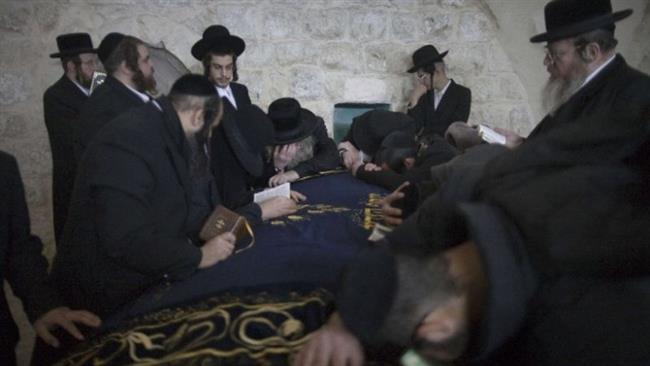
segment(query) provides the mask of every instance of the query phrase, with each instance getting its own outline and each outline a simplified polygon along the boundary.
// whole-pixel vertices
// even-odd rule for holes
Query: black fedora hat
[[[273,128],[272,124],[268,117],[260,108],[254,105],[240,107],[234,114],[227,114],[224,118],[221,125],[223,126],[227,139],[232,148],[237,159],[244,169],[253,176],[257,177],[262,174],[263,162],[263,152],[266,146],[271,145],[274,139]]]
[[[270,104],[268,110],[268,116],[273,124],[275,137],[274,142],[275,145],[284,145],[299,141],[311,135],[317,126],[317,117],[310,111],[301,107],[298,101],[293,98],[280,98]]]
[[[99,59],[103,63],[107,62],[106,61],[117,47],[122,40],[127,36],[120,33],[115,32],[111,32],[104,37],[100,43],[97,51]]]
[[[554,41],[571,37],[593,30],[601,28],[614,30],[614,23],[623,19],[632,14],[632,9],[626,9],[621,11],[613,12],[610,0],[554,0],[546,4],[545,9],[545,14],[546,32],[533,36],[529,41],[533,43]]]
[[[88,33],[71,33],[59,35],[56,39],[59,52],[50,54],[50,58],[58,58],[77,55],[83,53],[97,53],[97,50],[93,48],[92,40]]]
[[[440,53],[438,51],[433,45],[425,45],[414,52],[412,57],[413,61],[413,66],[406,72],[412,73],[423,67],[431,64],[435,62],[440,62],[447,55],[448,51]]]
[[[211,25],[203,33],[202,38],[192,46],[191,51],[192,56],[198,60],[202,60],[206,53],[210,51],[232,51],[238,56],[242,54],[245,49],[245,42],[239,37],[230,34],[229,30],[225,27],[221,25]]]

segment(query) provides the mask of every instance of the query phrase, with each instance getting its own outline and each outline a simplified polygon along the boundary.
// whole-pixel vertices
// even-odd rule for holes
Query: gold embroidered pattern
[[[268,362],[267,358],[281,356],[286,359],[309,339],[309,333],[317,329],[328,318],[333,298],[332,294],[322,289],[303,295],[293,292],[282,300],[264,293],[244,298],[223,295],[205,300],[199,303],[178,308],[165,309],[130,321],[124,331],[107,334],[61,361],[57,365],[106,365],[111,364],[156,365],[165,364],[200,365],[209,360],[220,360],[219,365],[223,359],[246,360],[246,364],[264,364]],[[311,314],[312,324],[304,324],[305,314]]]

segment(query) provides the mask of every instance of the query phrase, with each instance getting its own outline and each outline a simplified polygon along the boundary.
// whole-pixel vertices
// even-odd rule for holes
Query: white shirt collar
[[[445,86],[440,92],[438,92],[434,90],[434,107],[436,110],[438,106],[440,102],[440,101],[446,92],[451,83],[452,80],[450,79]]]
[[[138,97],[142,99],[142,101],[146,103],[153,99],[148,95],[148,94],[140,92],[137,90],[126,84],[124,84],[127,88],[137,95]]]
[[[587,77],[581,86],[581,88],[583,87],[590,81],[608,65],[613,61],[616,55],[614,54],[604,63],[595,70],[588,76]]]
[[[226,88],[222,88],[215,85],[216,90],[220,97],[226,97],[237,110],[237,105],[231,88],[229,84]]]
[[[91,95],[90,94],[90,90],[84,87],[75,80],[70,79],[73,83],[74,84],[87,96]]]

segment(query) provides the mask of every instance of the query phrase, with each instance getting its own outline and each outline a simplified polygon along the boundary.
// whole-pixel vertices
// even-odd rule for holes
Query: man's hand
[[[383,168],[373,163],[366,163],[364,166],[364,170],[367,171],[381,171],[382,169]]]
[[[525,139],[513,131],[506,129],[495,127],[494,130],[499,133],[505,136],[506,140],[506,147],[513,149],[517,147],[522,144]]]
[[[226,232],[211,239],[201,247],[202,257],[198,267],[202,269],[209,267],[227,258],[232,254],[236,240],[236,238],[231,232]]]
[[[273,157],[274,165],[275,169],[283,170],[294,157],[296,153],[297,149],[297,144],[293,143],[286,145],[279,145],[274,147]]]
[[[411,109],[412,108],[416,106],[418,102],[422,95],[423,95],[427,92],[427,88],[419,78],[418,82],[415,87],[412,91],[410,95],[408,100],[408,104],[407,108]]]
[[[339,144],[338,148],[341,153],[343,164],[346,168],[354,174],[358,168],[361,164],[360,153],[358,149],[348,141],[344,141]]]
[[[298,174],[295,170],[285,172],[276,174],[269,179],[269,186],[272,187],[278,186],[288,182],[292,182],[300,178]]]
[[[310,340],[303,346],[294,359],[293,366],[360,366],[364,364],[364,355],[362,346],[356,337],[346,329],[339,317],[335,312],[330,318],[327,324],[312,334]]]
[[[306,196],[301,193],[300,192],[291,190],[290,193],[290,197],[293,201],[297,203],[305,201],[307,198]]]
[[[382,212],[384,216],[384,220],[387,224],[397,226],[402,223],[402,210],[393,206],[393,203],[398,200],[404,198],[405,194],[401,191],[411,183],[408,182],[404,182],[394,191],[382,199],[379,204]]]
[[[36,333],[44,342],[53,347],[58,348],[60,344],[59,340],[51,334],[51,330],[60,327],[64,329],[75,338],[81,341],[85,338],[74,323],[80,323],[92,327],[98,327],[101,323],[101,319],[93,313],[83,310],[72,310],[67,307],[58,307],[47,312],[35,321],[34,326]]]
[[[259,204],[262,212],[262,220],[266,220],[288,215],[297,212],[297,207],[296,203],[292,200],[288,198],[284,197],[275,197],[270,199]]]

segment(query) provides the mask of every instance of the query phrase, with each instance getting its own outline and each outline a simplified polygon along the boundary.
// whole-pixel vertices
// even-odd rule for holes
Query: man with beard
[[[629,67],[622,56],[616,53],[616,46],[618,42],[614,37],[615,23],[629,16],[632,10],[618,12],[615,17],[604,22],[596,16],[582,19],[565,19],[564,15],[557,13],[557,8],[564,6],[581,11],[579,1],[558,1],[549,3],[545,10],[547,32],[534,36],[529,40],[534,43],[547,42],[544,64],[549,74],[549,79],[543,93],[543,104],[549,113],[528,136],[529,139],[542,135],[558,127],[571,123],[580,117],[605,112],[614,122],[619,116],[617,111],[633,108],[638,112],[641,108],[650,104],[650,97],[645,88],[648,76]],[[521,144],[525,139],[510,130],[498,129],[507,138],[507,146],[512,148]],[[599,0],[593,9],[602,8],[611,11],[611,3],[607,0]],[[575,22],[573,27],[568,26],[568,22]]]
[[[63,243],[55,258],[51,275],[65,301],[74,306],[78,304],[102,316],[110,314],[151,287],[186,278],[200,268],[206,268],[228,258],[233,250],[235,238],[231,233],[222,234],[201,245],[194,239],[209,210],[202,215],[196,212],[194,191],[201,189],[198,185],[206,180],[192,180],[205,171],[205,165],[198,162],[192,147],[198,133],[205,134],[220,121],[221,103],[211,84],[204,76],[190,74],[179,78],[172,87],[169,96],[124,113],[102,129],[91,142],[81,163]]]
[[[149,56],[149,50],[144,42],[134,37],[117,33],[109,33],[102,41],[97,51],[99,58],[102,62],[108,75],[103,84],[98,87],[89,98],[81,113],[75,151],[78,162],[86,148],[100,129],[110,121],[130,109],[149,102],[152,98],[148,93],[155,93],[156,83],[154,76],[154,69]]]
[[[52,189],[53,193],[53,215],[55,239],[57,243],[65,224],[70,198],[75,177],[76,165],[74,150],[74,132],[77,127],[80,112],[90,93],[89,89],[94,71],[97,69],[96,50],[93,46],[90,36],[86,33],[71,33],[57,36],[58,53],[50,54],[51,58],[60,58],[64,73],[62,77],[54,84],[48,88],[43,97],[45,121],[49,137],[52,155],[53,171]]]
[[[273,123],[275,139],[273,149],[265,166],[265,172],[260,180],[262,185],[273,187],[288,182],[292,182],[302,177],[337,168],[340,160],[335,143],[328,135],[323,119],[315,115],[310,111],[301,107],[298,101],[293,98],[280,98],[270,104],[268,110],[268,116]]]
[[[580,80],[577,91],[543,120],[525,143],[479,166],[455,172],[437,194],[425,202],[413,216],[386,237],[391,250],[425,259],[426,264],[412,258],[406,262],[392,255],[361,258],[348,273],[337,299],[339,313],[311,339],[299,355],[297,364],[361,364],[363,353],[359,341],[390,341],[414,346],[424,357],[439,362],[482,365],[503,364],[531,365],[580,364],[646,365],[649,356],[646,339],[650,333],[648,226],[650,137],[648,133],[650,77],[628,67],[620,55],[614,55],[613,24],[631,14],[632,10],[613,12],[609,1],[553,0],[545,6],[547,32],[530,41],[549,40],[549,53],[545,62],[553,76]],[[444,272],[445,276],[436,280],[423,273],[408,272],[416,268],[431,270],[431,276]],[[420,238],[398,238],[411,230]],[[431,263],[422,250],[441,258]],[[344,343],[351,346],[336,348]]]

